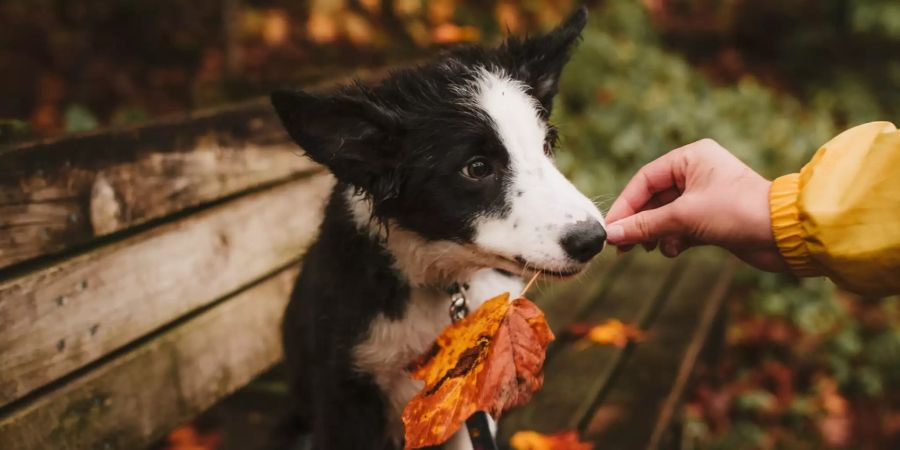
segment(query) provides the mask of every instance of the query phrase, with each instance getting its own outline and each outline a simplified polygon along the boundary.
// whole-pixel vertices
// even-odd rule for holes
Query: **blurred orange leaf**
[[[200,433],[193,425],[186,425],[173,430],[168,436],[166,450],[214,450],[220,448],[222,443],[221,433],[214,431],[215,432]]]
[[[313,42],[320,43],[329,43],[335,41],[338,37],[338,28],[334,19],[326,14],[315,12],[311,13],[307,23],[306,30],[309,37]]]
[[[582,338],[583,340],[602,345],[612,345],[620,348],[624,347],[630,342],[640,341],[645,337],[645,333],[635,325],[628,324],[616,319],[611,319],[600,324],[592,325],[581,323],[572,324],[568,329],[568,333],[573,336]]]
[[[348,12],[342,16],[344,31],[349,41],[357,45],[368,44],[373,40],[374,32],[372,25],[363,17],[357,14]]]
[[[450,23],[445,23],[435,27],[432,31],[432,42],[439,44],[447,44],[463,42],[474,42],[480,40],[480,29],[470,26],[460,26]]]
[[[283,43],[288,39],[290,29],[289,18],[287,14],[284,10],[276,9],[271,9],[265,13],[262,31],[263,40],[270,46],[275,46]]]
[[[429,21],[433,24],[441,24],[446,23],[452,20],[457,7],[457,0],[432,0],[427,3],[427,16]]]
[[[499,2],[495,8],[495,13],[498,23],[503,30],[508,30],[509,33],[520,33],[524,26],[522,14],[516,2],[508,1],[502,1],[504,2]]]
[[[515,450],[594,450],[594,445],[590,443],[581,442],[576,431],[565,431],[549,435],[545,435],[534,431],[518,431],[510,439],[510,446]]]
[[[407,449],[443,444],[474,412],[486,411],[495,418],[508,409],[526,403],[543,383],[542,369],[547,345],[554,339],[541,311],[530,300],[519,298],[510,302],[508,293],[486,301],[476,312],[448,327],[438,337],[432,350],[415,363],[412,369],[412,377],[425,382],[424,389],[412,399],[403,412]]]

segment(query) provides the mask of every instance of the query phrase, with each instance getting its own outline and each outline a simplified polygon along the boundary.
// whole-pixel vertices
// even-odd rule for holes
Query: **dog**
[[[585,27],[587,12],[583,7],[548,34],[523,39],[512,37],[496,48],[472,46],[448,51],[429,64],[395,72],[376,84],[355,84],[325,93],[278,91],[271,95],[272,103],[289,135],[312,159],[328,168],[337,180],[326,209],[317,240],[308,250],[283,320],[285,364],[291,388],[291,412],[279,431],[275,446],[288,449],[298,433],[307,433],[315,450],[350,449],[392,450],[403,448],[402,410],[422,385],[409,379],[408,364],[431,347],[438,334],[451,322],[449,308],[454,292],[463,292],[470,309],[502,292],[520,293],[523,276],[539,273],[552,278],[567,278],[580,273],[605,244],[603,214],[558,171],[553,162],[558,132],[548,121],[561,72]],[[467,448],[464,429],[454,437],[448,447]]]

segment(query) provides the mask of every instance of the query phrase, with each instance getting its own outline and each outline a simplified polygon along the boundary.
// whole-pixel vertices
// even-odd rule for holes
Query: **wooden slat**
[[[501,421],[501,440],[506,441],[515,430],[527,429],[548,433],[577,428],[583,417],[590,412],[590,408],[623,357],[623,350],[608,346],[582,345],[578,342],[563,343],[547,360],[544,372],[545,384],[528,405],[512,412]],[[621,272],[609,279],[612,285],[586,315],[577,319],[592,322],[615,318],[636,324],[653,310],[656,304],[663,296],[667,283],[675,273],[676,263],[656,255],[639,252],[626,265]]]
[[[586,427],[585,435],[601,448],[611,450],[657,450],[669,426],[689,378],[729,288],[736,266],[735,261],[731,260],[727,265],[693,264],[679,281],[672,294],[650,328],[646,340],[637,346]]]
[[[570,323],[583,313],[603,287],[609,284],[610,278],[630,256],[618,257],[612,251],[608,251],[595,258],[587,272],[575,279],[560,283],[539,284],[532,289],[536,292],[528,296],[535,296],[535,302],[544,313],[546,319],[552,330],[561,331]]]
[[[297,270],[289,269],[174,327],[34,401],[0,420],[0,448],[21,450],[66,449],[139,449],[246,383],[281,358],[279,324]]]
[[[314,175],[237,199],[164,225],[0,284],[0,406],[68,373],[201,306],[205,305],[300,256],[315,234],[321,219],[321,207],[333,183],[330,176]]]
[[[0,268],[50,253],[58,252],[92,239],[255,187],[281,180],[316,168],[287,137],[267,102],[255,101],[239,106],[209,111],[180,119],[157,122],[143,126],[63,139],[48,140],[16,147],[0,148]]]

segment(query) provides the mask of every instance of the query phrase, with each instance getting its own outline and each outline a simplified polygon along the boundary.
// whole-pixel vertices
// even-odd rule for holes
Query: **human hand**
[[[650,251],[658,245],[665,256],[674,257],[692,246],[710,244],[724,247],[746,262],[760,269],[770,271],[783,271],[788,268],[775,243],[772,231],[768,195],[771,182],[762,177],[713,140],[705,139],[671,151],[641,168],[626,186],[607,214],[607,240],[621,251],[628,251],[636,244],[641,244]]]

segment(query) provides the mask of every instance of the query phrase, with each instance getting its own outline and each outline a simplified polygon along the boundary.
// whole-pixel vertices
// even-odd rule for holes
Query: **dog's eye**
[[[479,180],[487,177],[493,174],[493,169],[487,160],[481,157],[470,160],[462,170],[462,174],[467,177],[475,180]]]

